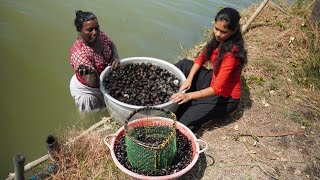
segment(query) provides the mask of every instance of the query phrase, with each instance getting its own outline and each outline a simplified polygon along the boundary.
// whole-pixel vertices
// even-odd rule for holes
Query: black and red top
[[[212,73],[212,78],[210,86],[214,90],[214,94],[228,98],[229,97],[231,97],[235,99],[240,99],[241,95],[241,83],[240,79],[241,73],[240,61],[238,59],[234,54],[230,52],[226,52],[223,58],[222,59],[220,66]],[[203,52],[193,61],[201,66],[207,61],[204,58],[204,53]],[[219,55],[218,48],[214,49],[210,59],[213,65],[215,64],[217,59]],[[235,47],[233,47],[232,50],[237,52],[239,50]]]
[[[92,48],[87,45],[81,40],[77,38],[70,51],[70,62],[75,72],[77,79],[83,84],[88,86],[85,81],[80,75],[77,70],[80,64],[82,64],[93,68],[97,70],[98,74],[100,75],[107,65],[107,64],[111,62],[112,52],[112,41],[109,36],[101,31],[99,35],[99,37],[101,40],[103,45],[103,49],[102,53],[99,54],[95,52]]]

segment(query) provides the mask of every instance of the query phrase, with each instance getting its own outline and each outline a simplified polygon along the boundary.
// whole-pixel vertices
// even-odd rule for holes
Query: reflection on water
[[[70,48],[77,35],[73,22],[75,10],[80,9],[87,11],[93,11],[97,16],[102,30],[109,34],[116,44],[121,58],[137,56],[148,56],[166,60],[173,63],[181,50],[181,46],[188,48],[201,40],[204,27],[209,27],[219,7],[230,6],[242,10],[254,1],[252,0],[226,1],[204,1],[182,0],[171,1],[163,0],[151,0],[94,1],[74,0],[66,1],[58,0],[54,1],[18,0],[1,0],[0,5],[1,10],[0,23],[0,44],[2,64],[0,73],[1,81],[1,114],[2,124],[0,128],[1,146],[0,158],[1,162],[0,171],[0,178],[7,177],[8,173],[13,171],[13,156],[18,152],[23,152],[26,156],[26,163],[32,161],[46,153],[45,140],[50,133],[58,134],[64,132],[70,127],[83,125],[88,126],[98,121],[104,116],[108,116],[107,112],[102,112],[84,117],[79,114],[69,93],[69,81],[72,75],[72,69],[68,58]]]

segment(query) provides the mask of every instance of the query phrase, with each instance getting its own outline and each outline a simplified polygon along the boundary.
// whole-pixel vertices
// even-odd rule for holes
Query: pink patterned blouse
[[[103,49],[102,53],[99,54],[94,52],[92,48],[87,45],[78,38],[77,38],[70,51],[70,61],[73,68],[75,72],[77,79],[83,84],[88,86],[85,81],[80,75],[77,70],[77,69],[81,63],[82,64],[93,68],[97,70],[98,74],[100,75],[101,73],[109,63],[111,63],[112,52],[112,48],[111,47],[113,42],[112,41],[108,35],[101,31],[99,37],[102,41],[103,45]]]

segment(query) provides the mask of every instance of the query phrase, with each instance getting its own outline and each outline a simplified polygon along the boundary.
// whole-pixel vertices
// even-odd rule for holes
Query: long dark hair
[[[227,24],[228,29],[232,30],[236,30],[234,34],[233,34],[219,46],[219,55],[215,64],[214,65],[213,69],[216,71],[220,65],[223,58],[226,52],[230,52],[234,54],[240,62],[240,66],[242,69],[247,62],[247,52],[244,47],[244,42],[240,27],[239,20],[240,22],[240,15],[238,11],[232,8],[222,8],[218,13],[215,18],[215,22],[224,20]],[[217,48],[219,44],[213,33],[213,37],[211,39],[204,48],[204,56],[205,60],[209,60],[211,57],[213,50]],[[233,51],[232,48],[234,46],[239,50],[237,51]]]
[[[76,28],[76,29],[79,33],[81,31],[83,26],[83,22],[88,21],[95,19],[97,19],[97,17],[91,12],[84,12],[80,10],[77,10],[76,12],[76,16],[74,20],[74,24]]]

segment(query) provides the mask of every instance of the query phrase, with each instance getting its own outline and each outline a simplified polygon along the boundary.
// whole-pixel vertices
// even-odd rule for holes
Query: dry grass
[[[106,134],[104,133],[93,132],[77,140],[76,142],[72,143],[60,142],[64,144],[58,156],[59,161],[57,162],[58,168],[58,172],[49,179],[56,179],[119,179],[127,179],[127,177],[115,166],[111,157],[110,152],[107,146],[103,142],[102,140]],[[70,139],[74,138],[80,134],[80,132],[70,132],[65,139]]]
[[[269,3],[254,21],[245,35],[246,47],[248,51],[248,63],[243,74],[242,81],[243,86],[241,103],[237,112],[231,116],[223,119],[216,119],[206,124],[196,133],[197,137],[209,143],[209,148],[190,172],[181,179],[230,179],[320,179],[320,100],[319,91],[311,86],[301,86],[297,73],[308,60],[311,47],[320,46],[319,31],[308,22],[307,15],[309,8],[308,4],[301,7],[293,6],[283,3],[276,6]],[[49,178],[56,179],[128,179],[113,163],[109,151],[102,141],[104,134],[94,132],[80,139],[73,144],[63,146],[60,154],[59,169],[58,173]],[[202,48],[211,32],[207,30],[203,41],[190,50],[183,50],[181,57],[194,58]],[[249,8],[242,12],[242,25],[251,16],[258,5]],[[287,135],[267,137],[266,134],[298,132],[302,130],[306,131],[301,134]],[[74,137],[80,132],[71,132],[64,139]]]
[[[301,67],[311,61],[310,58],[310,50],[320,45],[319,30],[314,28],[304,16],[296,16],[295,12],[296,6],[290,7],[284,5],[285,11],[292,15],[286,15],[273,5],[269,5],[257,18],[251,29],[244,35],[247,43],[249,62],[244,74],[247,84],[250,89],[251,96],[260,101],[263,101],[271,106],[285,117],[295,120],[292,116],[298,116],[305,120],[302,121],[318,122],[319,118],[319,102],[318,92],[311,83],[309,87],[301,86],[301,77],[296,73],[302,71]],[[247,16],[253,12],[245,11],[242,16]],[[260,27],[254,25],[264,23],[268,24]],[[311,128],[311,124],[302,124]],[[319,129],[319,125],[315,125],[315,129]],[[311,114],[307,118],[306,114]],[[308,13],[308,11],[303,12]]]
[[[93,132],[79,139],[73,143],[69,143],[61,142],[65,144],[58,155],[59,160],[57,164],[59,168],[58,172],[49,179],[56,179],[119,179],[128,179],[128,177],[122,173],[120,171],[114,164],[109,151],[108,147],[104,144],[102,140],[106,134],[104,133]],[[70,132],[66,138],[70,139],[78,136],[81,132]]]

